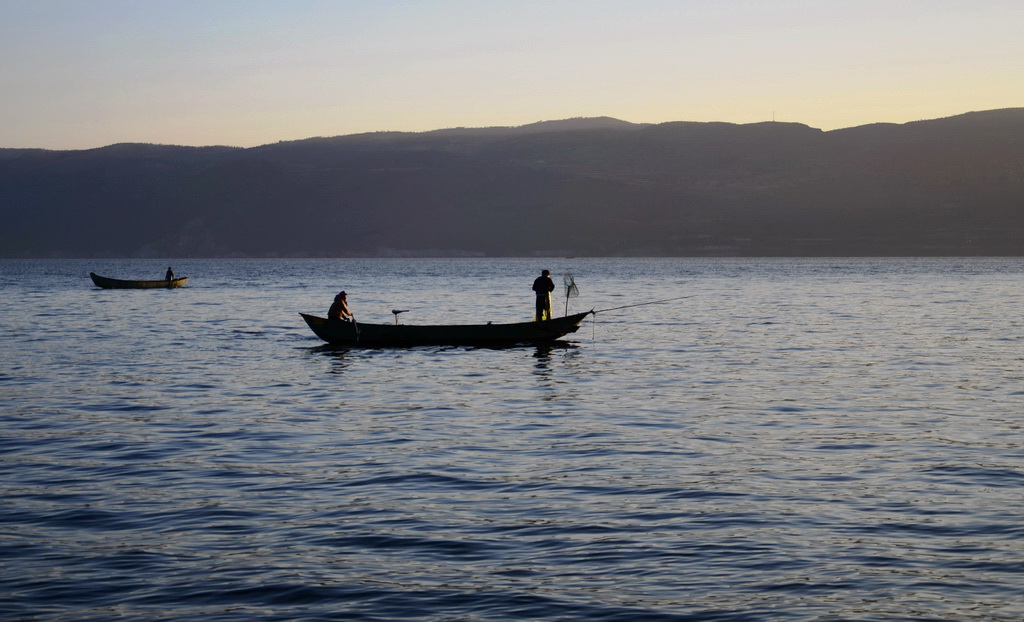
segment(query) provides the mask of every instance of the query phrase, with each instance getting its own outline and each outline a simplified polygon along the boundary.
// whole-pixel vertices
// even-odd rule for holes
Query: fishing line
[[[598,313],[610,311],[635,307],[653,304],[657,304],[693,297],[697,294],[692,295],[689,295],[666,299],[633,304],[592,311],[590,312],[595,314]]]
[[[596,323],[597,313],[617,310],[667,302],[689,298],[696,296],[696,294],[689,295],[683,296],[660,300],[644,302],[598,310],[592,310],[588,313],[593,316],[592,318],[592,330],[595,333],[592,338],[596,336]]]

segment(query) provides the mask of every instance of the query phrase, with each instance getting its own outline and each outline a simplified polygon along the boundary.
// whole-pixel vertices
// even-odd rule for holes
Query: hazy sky
[[[0,1],[0,147],[89,148],[120,142],[250,146],[283,140],[387,130],[418,131],[450,127],[508,126],[569,117],[610,116],[633,122],[698,121],[794,121],[825,129],[936,118],[977,110],[1024,106],[1024,0],[5,0]]]

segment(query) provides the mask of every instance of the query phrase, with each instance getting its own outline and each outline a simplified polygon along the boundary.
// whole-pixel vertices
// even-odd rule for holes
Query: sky
[[[826,130],[883,122],[897,123],[945,117],[972,111],[1024,106],[1024,2],[1018,0],[61,0],[0,0],[0,148],[89,149],[122,142],[249,147],[286,140],[381,131],[420,131],[456,127],[516,126],[546,120],[606,116],[637,123],[680,121],[795,122]]]

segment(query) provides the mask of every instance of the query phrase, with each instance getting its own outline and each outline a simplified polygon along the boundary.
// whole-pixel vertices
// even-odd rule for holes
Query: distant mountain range
[[[1024,107],[902,124],[878,124],[825,132],[798,123],[691,123],[634,124],[610,118],[582,118],[505,128],[451,129],[419,133],[386,132],[301,140],[249,148],[120,144],[89,150],[0,149],[0,257],[444,256],[618,255],[699,256],[1024,255]]]

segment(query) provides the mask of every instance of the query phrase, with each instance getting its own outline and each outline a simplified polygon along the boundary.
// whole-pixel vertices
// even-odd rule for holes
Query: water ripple
[[[594,307],[645,300],[653,282],[666,292],[699,293],[683,302],[597,315],[567,345],[530,348],[430,348],[355,350],[322,347],[295,313],[321,310],[342,281],[365,319],[410,307],[409,321],[433,323],[463,312],[498,318],[531,313],[520,287],[536,260],[488,260],[202,260],[189,269],[196,285],[160,298],[97,290],[88,283],[89,270],[129,273],[135,262],[5,262],[0,321],[8,329],[0,362],[0,549],[0,608],[8,620],[72,621],[253,620],[609,621],[756,620],[1019,620],[1024,531],[1016,511],[1024,478],[1019,419],[1024,261],[1018,260],[565,260]],[[24,318],[51,315],[45,332]]]

